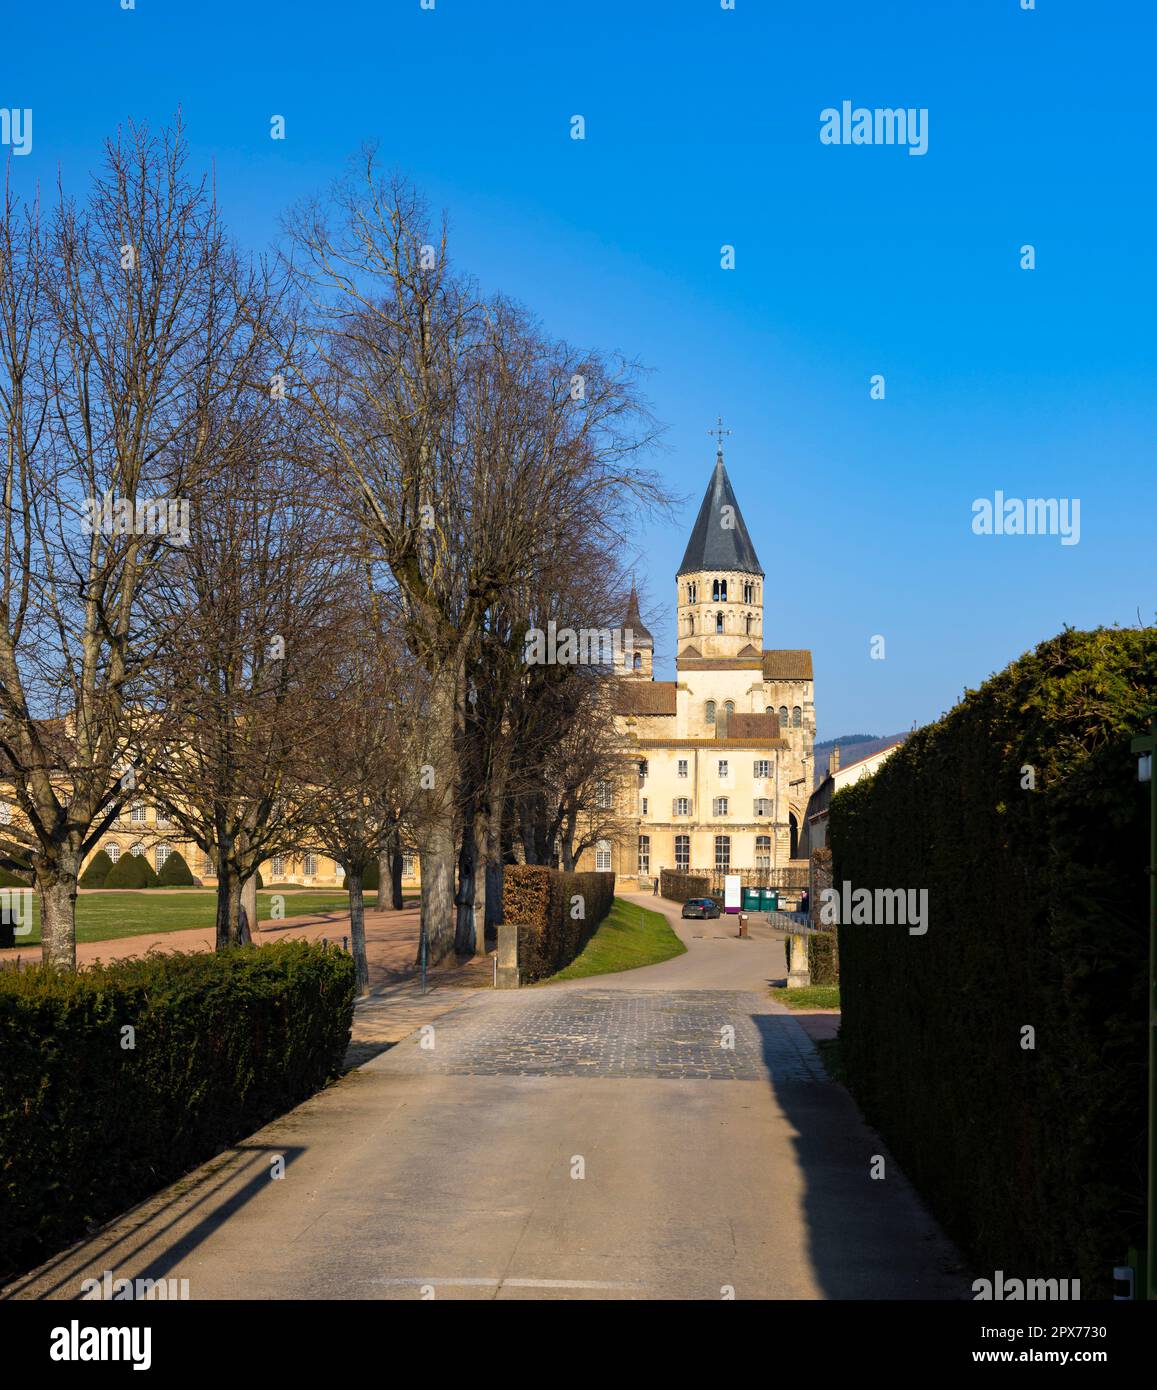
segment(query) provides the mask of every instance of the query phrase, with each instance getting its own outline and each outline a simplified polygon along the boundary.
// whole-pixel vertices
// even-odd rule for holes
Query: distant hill
[[[817,785],[827,773],[829,753],[838,746],[840,750],[840,765],[844,766],[869,756],[906,737],[909,731],[882,736],[856,733],[814,743],[813,787]]]

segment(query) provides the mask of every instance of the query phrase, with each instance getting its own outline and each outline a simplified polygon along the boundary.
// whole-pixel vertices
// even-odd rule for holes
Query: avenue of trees
[[[102,167],[81,199],[60,188],[30,203],[6,188],[0,208],[0,421],[4,472],[0,537],[0,774],[12,812],[0,826],[0,867],[25,876],[40,896],[44,961],[74,969],[76,884],[83,860],[130,800],[149,797],[217,868],[217,947],[241,942],[241,888],[273,854],[320,848],[346,869],[360,986],[366,983],[361,882],[371,863],[382,867],[379,903],[396,902],[403,844],[420,856],[423,918],[431,960],[484,950],[486,925],[499,919],[503,863],[573,861],[612,813],[594,788],[624,775],[610,732],[608,665],[527,663],[526,634],[532,628],[618,629],[626,606],[631,534],[641,513],[663,511],[669,500],[643,460],[655,436],[634,365],[553,340],[523,306],[483,289],[453,265],[447,232],[404,179],[384,173],[369,150],[325,197],[292,209],[277,254],[254,259],[232,243],[206,180],[191,170],[180,124],[159,133],[132,126],[109,142]]]

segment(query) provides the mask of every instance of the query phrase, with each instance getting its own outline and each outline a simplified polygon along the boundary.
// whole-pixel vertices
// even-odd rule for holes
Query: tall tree
[[[79,865],[133,792],[138,732],[150,719],[150,676],[162,647],[176,636],[145,617],[145,599],[179,555],[191,524],[186,502],[211,465],[207,441],[211,417],[245,386],[247,353],[261,310],[255,282],[229,245],[203,181],[187,176],[185,140],[179,126],[157,135],[133,126],[107,144],[104,167],[81,205],[61,194],[50,225],[6,190],[0,221],[0,430],[3,444],[4,506],[0,514],[0,747],[11,769],[20,817],[0,848],[30,857],[41,902],[43,959],[65,969],[75,966],[75,906]]]

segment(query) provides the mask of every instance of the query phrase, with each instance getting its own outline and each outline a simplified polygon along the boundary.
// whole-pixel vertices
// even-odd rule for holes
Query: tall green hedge
[[[614,899],[615,874],[606,872],[569,873],[542,866],[514,865],[504,869],[503,908],[505,921],[519,926],[519,968],[524,984],[552,975],[571,963],[590,935],[611,909]],[[583,915],[575,916],[577,903]]]
[[[157,877],[157,885],[163,887],[194,886],[194,878],[183,855],[178,851],[174,850],[167,857]]]
[[[292,941],[263,947],[133,958],[68,974],[41,967],[0,970],[0,1279],[29,1267],[303,1100],[338,1074],[351,1032],[355,972],[350,955],[312,943]]]
[[[1138,783],[1129,737],[1146,727],[1157,703],[1157,630],[1067,631],[1011,664],[940,720],[912,735],[872,777],[836,795],[830,811],[835,886],[928,889],[928,931],[921,937],[900,926],[839,926],[843,1051],[850,1086],[941,1220],[984,1272],[1080,1279],[1085,1297],[1108,1296],[1112,1267],[1131,1245],[1143,1245],[1148,919],[1149,787]]]
[[[105,886],[107,878],[113,867],[113,862],[105,850],[101,849],[93,857],[81,875],[79,881],[80,885],[85,887],[98,888]]]

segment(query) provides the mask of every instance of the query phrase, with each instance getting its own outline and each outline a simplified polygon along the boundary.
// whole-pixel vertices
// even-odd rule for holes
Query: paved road
[[[785,974],[782,946],[765,927],[741,942],[724,923],[679,923],[676,909],[663,905],[689,947],[687,954],[642,971],[515,992],[477,991],[420,1031],[21,1285],[17,1297],[76,1297],[83,1276],[187,1278],[192,1298],[942,1298],[968,1297],[968,1279],[889,1156],[884,1181],[869,1178],[872,1156],[885,1152],[842,1088],[830,1082],[799,1023],[767,997],[766,983]],[[271,1159],[284,1158],[285,1178],[271,1179]]]

